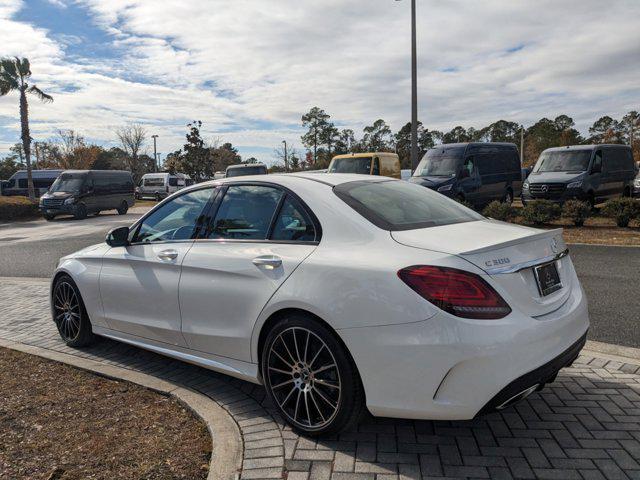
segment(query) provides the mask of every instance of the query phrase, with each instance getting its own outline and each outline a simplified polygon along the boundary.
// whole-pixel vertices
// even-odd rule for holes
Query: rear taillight
[[[456,316],[474,319],[499,319],[508,315],[512,311],[504,300],[486,281],[476,274],[452,268],[432,266],[411,266],[398,271],[398,275],[407,285],[424,298],[438,307]]]

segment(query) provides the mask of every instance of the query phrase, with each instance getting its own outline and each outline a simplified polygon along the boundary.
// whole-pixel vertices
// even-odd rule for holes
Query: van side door
[[[477,163],[477,157],[472,154],[470,155],[466,155],[463,161],[462,168],[458,176],[459,189],[469,203],[474,204],[478,201],[479,192],[481,183]]]
[[[595,151],[589,178],[596,202],[607,197],[606,187],[603,160],[603,152],[601,148]]]

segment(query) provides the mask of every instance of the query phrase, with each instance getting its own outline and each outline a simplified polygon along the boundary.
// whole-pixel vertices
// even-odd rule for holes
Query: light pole
[[[288,166],[287,149],[287,144],[286,140],[283,140],[282,142],[284,146],[284,160],[285,172],[289,171],[288,170]]]
[[[411,167],[412,173],[417,168],[418,162],[418,149],[417,126],[418,119],[417,96],[417,63],[416,18],[416,0],[411,0],[411,54],[412,58],[411,75],[412,84],[411,89],[412,96],[411,101],[411,109],[412,113],[411,126]]]
[[[154,162],[156,170],[156,172],[159,171],[159,166],[157,156],[157,146],[156,141],[159,135],[155,134],[153,135],[152,135],[154,146]]]

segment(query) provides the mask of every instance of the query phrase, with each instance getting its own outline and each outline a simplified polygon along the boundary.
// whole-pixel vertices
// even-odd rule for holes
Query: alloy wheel
[[[308,329],[300,327],[290,327],[281,332],[270,345],[267,360],[267,369],[268,385],[275,400],[282,411],[294,425],[309,431],[321,429],[334,419],[339,410],[342,399],[342,383],[336,359],[325,342],[317,335]]]
[[[71,341],[77,338],[80,332],[81,324],[81,309],[78,297],[73,287],[65,281],[61,281],[56,286],[54,296],[54,319],[60,333],[65,341]]]

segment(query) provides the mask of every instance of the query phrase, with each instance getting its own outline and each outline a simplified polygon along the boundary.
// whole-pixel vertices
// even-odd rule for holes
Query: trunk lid
[[[572,287],[572,267],[568,256],[555,261],[563,288],[545,296],[540,295],[533,265],[553,261],[554,257],[566,250],[561,228],[547,231],[490,220],[483,220],[422,229],[391,232],[392,238],[399,243],[407,246],[456,255],[468,261],[484,271],[488,275],[508,303],[530,316],[540,316],[551,312],[560,307],[566,300]]]

